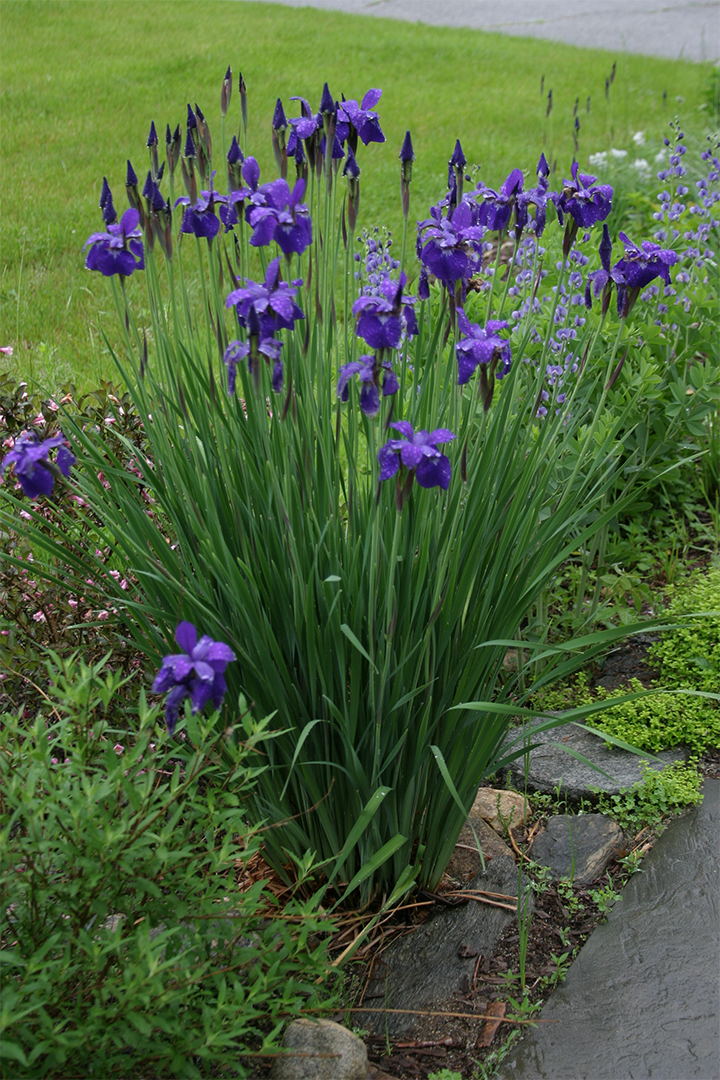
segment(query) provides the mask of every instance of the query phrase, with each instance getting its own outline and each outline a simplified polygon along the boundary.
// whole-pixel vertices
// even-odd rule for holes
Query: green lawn
[[[575,48],[546,42],[333,13],[248,3],[187,0],[86,2],[3,0],[0,29],[3,41],[0,92],[3,207],[1,226],[0,344],[14,346],[15,358],[0,368],[54,387],[71,378],[85,390],[113,372],[100,335],[100,324],[114,330],[106,281],[83,270],[82,243],[100,224],[97,202],[103,174],[108,176],[119,211],[124,207],[125,158],[130,157],[139,175],[146,168],[145,143],[151,119],[162,133],[166,125],[184,121],[186,100],[197,101],[206,114],[219,147],[219,91],[227,63],[244,74],[248,88],[250,116],[249,147],[261,163],[263,180],[275,176],[268,133],[275,99],[280,94],[290,115],[296,115],[288,96],[299,93],[317,106],[324,79],[335,95],[360,98],[371,85],[384,89],[379,111],[388,144],[362,150],[363,188],[360,225],[400,225],[397,154],[406,128],[411,128],[416,154],[410,217],[422,217],[443,190],[448,158],[459,135],[470,163],[480,164],[485,182],[499,182],[511,166],[533,167],[542,148],[567,176],[572,153],[573,105],[580,98],[580,158],[611,145],[627,147],[638,128],[657,139],[676,109],[691,124],[704,97],[709,66]],[[609,105],[605,100],[605,81],[616,58],[618,67]],[[228,124],[234,130],[240,115],[236,84]],[[549,121],[545,117],[546,93],[552,87],[554,105]]]

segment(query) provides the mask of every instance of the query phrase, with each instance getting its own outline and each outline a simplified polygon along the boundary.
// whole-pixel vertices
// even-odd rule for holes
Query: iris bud
[[[231,98],[232,90],[232,74],[231,67],[228,66],[223,82],[221,92],[221,102],[220,106],[223,119],[226,117]]]

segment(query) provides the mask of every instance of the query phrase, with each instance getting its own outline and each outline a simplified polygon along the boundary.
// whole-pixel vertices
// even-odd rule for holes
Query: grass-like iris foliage
[[[116,358],[146,429],[147,453],[133,450],[136,468],[110,464],[70,415],[62,423],[78,461],[72,481],[97,515],[139,589],[115,596],[138,647],[157,665],[171,646],[177,623],[190,624],[237,658],[226,670],[228,704],[244,694],[261,716],[273,714],[273,737],[264,742],[265,766],[249,796],[254,820],[275,826],[264,833],[267,858],[284,875],[330,868],[366,900],[418,884],[437,886],[482,778],[496,769],[520,691],[503,669],[505,651],[561,563],[617,514],[634,475],[623,446],[643,411],[632,387],[612,410],[605,408],[628,355],[639,298],[655,279],[667,284],[678,254],[664,243],[628,237],[614,255],[607,227],[613,188],[569,165],[558,191],[552,191],[544,155],[531,179],[515,168],[497,191],[471,181],[460,143],[454,149],[442,198],[411,230],[412,138],[404,141],[396,176],[405,225],[398,251],[384,231],[358,233],[365,146],[383,140],[380,91],[337,103],[326,84],[318,108],[299,98],[276,106],[271,127],[278,176],[265,183],[247,145],[246,85],[228,70],[222,88],[219,140],[199,106],[188,105],[186,131],[149,132],[147,178],[126,167],[129,210],[119,217],[106,182],[100,199],[105,228],[87,241],[87,266],[109,278],[125,348]],[[683,175],[681,131],[669,153],[669,188]],[[198,658],[190,647],[172,660],[201,678]],[[63,554],[47,527],[36,540],[55,556]],[[693,274],[705,274],[706,243],[699,239]]]

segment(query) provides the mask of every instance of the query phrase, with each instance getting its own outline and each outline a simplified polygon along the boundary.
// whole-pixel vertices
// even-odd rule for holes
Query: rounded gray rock
[[[270,1072],[271,1080],[366,1080],[368,1073],[368,1060],[366,1047],[362,1040],[341,1025],[328,1020],[299,1019],[290,1023],[283,1036],[282,1045],[285,1049],[296,1052],[275,1058]]]

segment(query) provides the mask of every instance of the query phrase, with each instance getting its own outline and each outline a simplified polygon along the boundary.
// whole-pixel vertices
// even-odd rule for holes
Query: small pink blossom
[[[46,623],[46,616],[44,612],[38,610],[33,616],[33,620],[38,623]]]
[[[124,752],[124,748],[121,744],[117,743],[116,743],[113,749],[118,756],[122,755]]]
[[[50,399],[47,404],[49,409],[54,412],[54,411],[58,411],[59,407],[57,403],[52,399]]]
[[[34,418],[33,423],[34,426],[41,426],[45,424],[45,419],[42,413],[38,413],[36,417]]]
[[[107,620],[110,614],[108,610],[102,610],[97,613],[97,618],[102,621]]]
[[[73,609],[75,609],[78,605],[78,601],[72,598],[68,600],[68,602],[69,606]]]
[[[0,354],[9,357],[13,356],[13,346],[5,346],[0,348]]]
[[[24,510],[20,510],[20,515],[24,520],[28,520],[31,521],[32,519],[32,515],[26,511]]]

